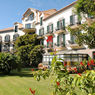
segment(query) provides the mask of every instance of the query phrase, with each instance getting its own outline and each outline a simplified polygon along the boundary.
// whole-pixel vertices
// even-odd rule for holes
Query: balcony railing
[[[65,33],[66,33],[65,28],[65,26],[57,28],[56,28],[54,33],[56,34]]]
[[[69,26],[73,29],[79,27],[80,24],[81,26],[81,21],[76,21],[78,22],[73,23],[75,22],[70,23],[70,25]]]
[[[26,29],[27,28],[23,29],[23,32],[27,33],[36,32],[36,28],[32,28]]]
[[[48,36],[53,35],[53,31],[51,29],[50,31],[46,32],[45,36]]]

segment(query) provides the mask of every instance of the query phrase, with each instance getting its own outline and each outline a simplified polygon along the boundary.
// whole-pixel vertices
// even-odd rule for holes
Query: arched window
[[[19,36],[19,34],[14,34],[13,37],[13,41],[17,41],[16,40]]]
[[[5,42],[10,42],[10,35],[6,35],[5,38]]]

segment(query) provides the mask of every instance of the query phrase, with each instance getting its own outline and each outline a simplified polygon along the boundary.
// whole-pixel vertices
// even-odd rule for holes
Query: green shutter
[[[63,30],[65,30],[65,19],[63,19]]]
[[[52,39],[52,48],[53,46],[53,37]]]
[[[57,37],[57,46],[59,46],[59,34]]]
[[[47,26],[47,33],[49,33],[49,26]]]
[[[40,25],[42,25],[42,20],[43,20],[41,16],[40,21]]]
[[[41,29],[39,29],[39,36],[41,32]]]
[[[52,33],[53,31],[53,23],[52,25]]]
[[[57,28],[59,31],[59,20],[57,23]]]
[[[43,29],[43,36],[44,34],[44,27]]]
[[[65,34],[63,34],[63,45],[65,48]]]
[[[49,42],[47,42],[47,49],[49,46]]]
[[[73,15],[71,15],[70,18],[70,23],[72,26],[73,22]]]

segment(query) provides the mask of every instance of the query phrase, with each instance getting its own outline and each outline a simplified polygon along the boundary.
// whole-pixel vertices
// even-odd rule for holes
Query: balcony
[[[66,47],[64,43],[60,43],[62,44],[57,44],[57,46],[55,46],[55,48],[57,51],[66,50]]]
[[[44,35],[47,37],[53,35],[53,32],[51,31],[48,32]]]
[[[24,29],[23,32],[28,33],[34,32],[32,33],[36,32],[36,28],[30,28],[28,29]]]
[[[69,25],[72,29],[76,29],[77,28],[81,25],[81,22],[77,22],[74,24],[75,23],[70,23],[70,25]]]
[[[68,41],[70,45],[69,46],[73,49],[82,49],[86,47],[82,46],[81,46],[73,42],[69,41]]]
[[[38,39],[43,39],[45,37],[42,35],[38,35]]]
[[[53,33],[57,34],[66,33],[65,27],[60,27],[62,28],[56,29],[57,30]]]

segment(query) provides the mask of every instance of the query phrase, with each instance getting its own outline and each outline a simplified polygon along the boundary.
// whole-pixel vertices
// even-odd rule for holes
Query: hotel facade
[[[67,29],[66,27],[71,26],[69,27],[73,28],[77,27],[80,24],[85,22],[85,19],[83,19],[80,21],[78,20],[78,16],[73,13],[74,5],[77,3],[75,2],[74,2],[69,5],[57,11],[56,9],[52,9],[44,11],[40,11],[32,8],[27,9],[27,11],[23,14],[22,23],[23,24],[17,23],[19,22],[14,23],[14,27],[10,28],[8,28],[0,30],[0,51],[13,51],[14,46],[14,42],[18,36],[21,36],[25,34],[26,33],[22,31],[25,31],[27,29],[31,30],[36,29],[36,34],[38,35],[38,39],[41,39],[40,44],[44,46],[45,54],[43,56],[43,63],[46,64],[50,64],[54,55],[51,55],[50,52],[57,51],[56,53],[58,57],[59,58],[63,58],[64,60],[71,61],[81,61],[85,58],[88,58],[88,56],[95,58],[95,49],[89,49],[87,45],[79,46],[75,41],[75,37],[72,35],[70,33]],[[49,38],[53,41],[47,41],[47,40]]]

